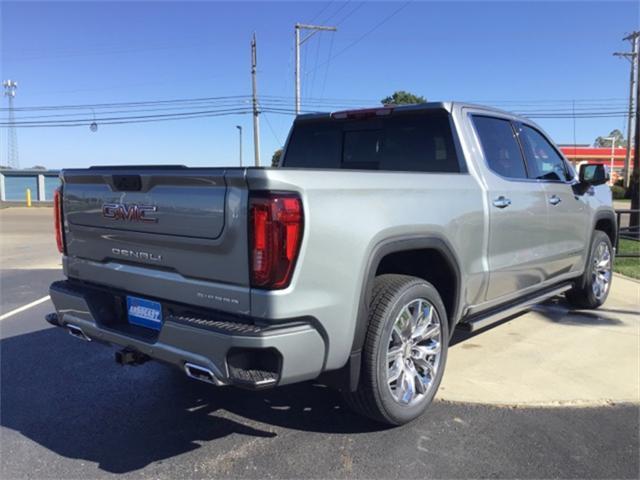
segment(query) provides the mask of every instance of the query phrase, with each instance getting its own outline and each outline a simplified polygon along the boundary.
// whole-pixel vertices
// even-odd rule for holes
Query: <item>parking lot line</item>
[[[17,308],[4,314],[0,315],[0,321],[4,320],[14,315],[24,311],[30,308],[38,305],[50,299],[49,295],[41,298],[30,303]]]

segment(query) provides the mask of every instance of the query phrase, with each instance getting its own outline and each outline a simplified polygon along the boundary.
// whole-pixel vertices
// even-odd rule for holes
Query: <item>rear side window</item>
[[[480,116],[474,116],[473,121],[489,168],[496,173],[504,177],[518,179],[527,179],[527,174],[522,153],[510,121],[492,117]]]
[[[530,177],[543,180],[560,181],[570,180],[571,179],[563,159],[560,155],[544,136],[536,130],[523,124],[520,131],[520,136],[530,172]]]
[[[333,168],[399,171],[440,172],[461,172],[447,111],[434,111],[411,114],[398,113],[383,117],[350,120],[327,119],[298,122],[294,127],[283,161],[284,167],[311,168]]]

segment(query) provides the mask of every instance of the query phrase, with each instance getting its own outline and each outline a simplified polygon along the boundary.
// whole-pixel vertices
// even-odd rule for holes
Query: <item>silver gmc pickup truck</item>
[[[435,395],[445,370],[448,344],[454,328],[479,329],[562,293],[575,308],[598,308],[606,299],[611,286],[616,224],[606,172],[601,164],[582,164],[578,175],[542,129],[527,119],[498,110],[469,104],[445,102],[298,116],[294,122],[279,168],[188,168],[181,166],[129,166],[63,170],[61,187],[55,198],[55,229],[66,278],[51,285],[50,294],[56,309],[46,320],[82,340],[116,346],[116,362],[131,366],[153,359],[176,366],[192,378],[216,385],[232,385],[257,389],[316,379],[342,391],[349,406],[377,421],[397,426],[421,415]]]

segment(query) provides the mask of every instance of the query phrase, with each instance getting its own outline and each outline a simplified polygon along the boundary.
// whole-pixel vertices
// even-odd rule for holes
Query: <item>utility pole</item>
[[[634,55],[636,79],[635,80],[636,84],[635,119],[635,142],[634,151],[633,172],[630,183],[631,197],[631,209],[636,211],[630,215],[630,221],[629,225],[632,233],[635,232],[635,236],[640,240],[640,212],[637,211],[640,209],[640,32],[637,31],[626,38],[629,39],[633,37],[635,57]]]
[[[332,26],[327,26],[311,25],[296,23],[294,28],[295,32],[295,112],[297,116],[300,112],[301,102],[300,73],[300,46],[316,33],[320,31],[329,31],[333,32],[337,31],[337,28]],[[300,30],[312,30],[306,37],[300,39]]]
[[[14,100],[18,83],[12,80],[7,80],[3,82],[4,91],[4,95],[8,97],[9,108],[8,115],[8,122],[9,126],[8,131],[8,153],[7,162],[9,167],[15,169],[19,169],[19,158],[16,129],[15,124]]]
[[[260,145],[259,122],[259,114],[257,94],[257,80],[256,76],[257,60],[257,53],[256,36],[254,32],[251,44],[251,52],[252,66],[251,70],[252,78],[252,95],[253,117],[254,154],[256,167],[260,167]]]
[[[632,52],[617,52],[613,55],[631,61],[629,89],[629,99],[627,129],[627,142],[624,166],[623,186],[628,189],[631,176],[631,156],[634,119],[634,97],[636,88],[634,88],[636,81],[638,66],[638,39],[640,32],[634,32],[623,39],[631,42]],[[637,121],[634,123],[637,125]],[[636,103],[637,105],[637,96]]]
[[[237,130],[238,128],[239,134],[239,166],[241,167],[243,166],[243,162],[242,157],[243,157],[242,152],[242,126],[238,125],[236,125]]]

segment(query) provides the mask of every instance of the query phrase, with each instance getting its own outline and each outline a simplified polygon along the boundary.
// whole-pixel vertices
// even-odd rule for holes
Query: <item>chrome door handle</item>
[[[503,196],[499,196],[493,200],[493,205],[498,208],[505,208],[512,204],[510,199]]]
[[[556,195],[554,195],[549,198],[549,203],[553,205],[557,205],[561,202],[561,198]]]

